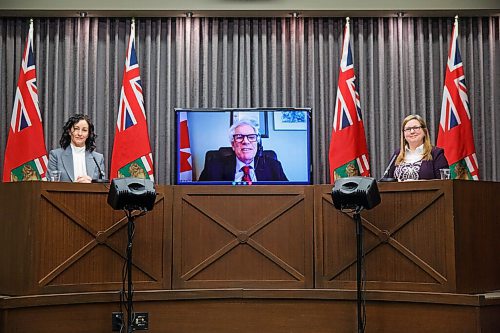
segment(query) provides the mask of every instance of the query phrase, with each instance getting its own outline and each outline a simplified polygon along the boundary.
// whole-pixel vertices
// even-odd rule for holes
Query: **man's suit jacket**
[[[439,169],[448,168],[448,162],[444,155],[444,149],[437,147],[433,147],[431,151],[432,160],[424,160],[422,161],[419,173],[419,179],[440,179],[440,173]],[[394,161],[390,168],[388,173],[388,177],[394,178],[395,166],[395,158]],[[398,149],[391,158],[391,161],[394,156],[400,154]]]
[[[61,181],[71,182],[75,181],[72,150],[70,145],[66,149],[58,148],[50,151],[49,156],[48,171],[58,170],[61,171]],[[103,155],[99,153],[86,150],[85,153],[86,171],[88,176],[89,176],[94,180],[105,178],[105,168]],[[103,175],[99,178],[99,169],[97,168],[96,161]]]
[[[234,153],[230,155],[222,157],[217,157],[206,163],[204,168],[199,178],[199,181],[234,181],[236,166],[236,156]],[[256,157],[254,162],[257,181],[288,181],[280,162],[274,159],[263,156],[261,157]]]

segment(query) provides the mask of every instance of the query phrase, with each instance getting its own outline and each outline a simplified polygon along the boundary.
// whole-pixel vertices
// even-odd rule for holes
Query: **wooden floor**
[[[190,290],[146,291],[136,292],[134,296],[134,311],[149,313],[149,332],[218,332],[270,332],[274,333],[311,332],[355,332],[357,327],[356,316],[356,291],[334,290],[270,290],[220,289],[216,290]],[[434,332],[495,333],[500,332],[500,293],[477,295],[465,295],[433,293],[371,291],[366,293],[366,332]],[[111,312],[120,311],[118,292],[102,292],[18,297],[5,297],[0,299],[0,332],[10,333],[19,332],[59,332],[63,333],[111,332]]]

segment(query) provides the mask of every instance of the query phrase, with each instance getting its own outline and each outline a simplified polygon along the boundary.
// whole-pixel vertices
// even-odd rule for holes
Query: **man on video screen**
[[[254,122],[249,120],[240,120],[232,125],[229,130],[229,137],[233,152],[230,156],[217,156],[209,161],[205,161],[205,165],[198,181],[244,181],[248,182],[269,181],[288,181],[281,164],[278,160],[268,157],[263,154],[260,135]]]

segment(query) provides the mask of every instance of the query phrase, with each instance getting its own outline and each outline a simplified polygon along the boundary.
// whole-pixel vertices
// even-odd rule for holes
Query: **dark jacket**
[[[217,157],[206,163],[204,168],[198,180],[201,181],[234,181],[236,165],[236,156],[233,152],[233,155]],[[263,156],[261,157],[255,157],[255,161],[254,163],[257,182],[262,181],[288,181],[280,162],[274,159]]]
[[[424,160],[422,161],[419,173],[419,179],[440,179],[440,169],[449,167],[448,162],[444,155],[444,149],[437,147],[433,147],[431,151],[432,160]],[[388,172],[388,177],[394,178],[394,174],[396,166],[395,163],[395,158]],[[399,154],[400,150],[396,150],[391,158],[392,159]]]

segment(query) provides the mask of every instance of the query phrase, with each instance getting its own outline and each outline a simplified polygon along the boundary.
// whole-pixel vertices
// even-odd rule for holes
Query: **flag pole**
[[[134,218],[132,214],[132,210],[125,210],[127,217],[127,236],[128,242],[126,251],[127,279],[127,302],[126,306],[127,316],[127,333],[131,333],[135,330],[134,327],[134,319],[135,315],[133,309],[133,289],[132,268],[132,264],[133,260],[132,257],[133,239],[135,227]],[[131,37],[135,38],[135,19],[136,18],[132,17],[131,24]]]
[[[34,22],[33,18],[30,18],[29,23],[30,21],[29,26],[28,38],[31,38],[32,40],[33,36],[33,22]]]

